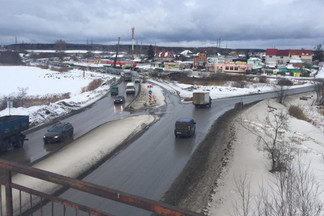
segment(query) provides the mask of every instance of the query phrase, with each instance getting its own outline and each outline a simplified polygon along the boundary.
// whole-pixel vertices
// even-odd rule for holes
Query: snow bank
[[[215,189],[212,200],[207,207],[208,215],[233,215],[234,211],[234,203],[240,203],[238,194],[235,185],[235,179],[246,175],[248,178],[252,198],[260,194],[261,185],[268,186],[273,182],[273,176],[269,171],[271,167],[270,161],[264,152],[258,150],[257,143],[257,137],[250,132],[240,124],[236,123],[236,140],[233,145],[232,155],[229,163],[223,172],[221,177],[217,183],[218,187]],[[290,116],[289,123],[287,130],[288,136],[295,145],[294,146],[301,150],[301,157],[305,163],[310,163],[310,169],[316,180],[319,184],[324,179],[324,168],[323,164],[324,146],[324,134],[319,127],[315,127],[312,123],[296,119]],[[242,119],[247,120],[256,125],[262,125],[265,117],[269,114],[268,104],[280,110],[287,111],[287,107],[277,103],[274,99],[262,101],[242,113]],[[309,92],[302,95],[310,97],[307,101],[299,99],[300,95],[287,97],[287,103],[300,106],[305,110],[312,102]],[[320,118],[324,118],[318,113],[313,113],[315,121]],[[324,185],[320,184],[319,191],[324,191]],[[322,202],[324,199],[324,194],[322,193],[319,198]]]
[[[324,67],[321,67],[321,68],[318,72],[316,76],[316,78],[324,78]]]
[[[142,83],[141,86],[141,90],[136,99],[131,103],[129,108],[132,109],[139,110],[137,109],[153,108],[163,106],[165,105],[165,99],[163,94],[163,90],[157,85],[146,84]],[[149,90],[151,90],[152,91],[151,96],[151,102],[149,102]],[[148,88],[147,85],[152,86],[152,88]]]
[[[30,115],[30,125],[32,126],[45,123],[53,119],[66,114],[70,112],[87,106],[98,100],[109,91],[110,83],[116,81],[116,77],[108,74],[78,70],[70,70],[72,71],[62,73],[36,67],[22,66],[0,66],[0,75],[2,83],[1,85],[0,98],[11,96],[16,97],[19,93],[19,89],[25,89],[28,96],[43,96],[70,92],[70,98],[66,99],[47,105],[35,106],[24,108],[23,107],[6,109],[0,111],[0,116],[11,114],[12,115]],[[81,93],[81,88],[88,86],[89,83],[96,79],[100,79],[104,80],[106,84],[101,86],[95,90]]]
[[[76,178],[86,171],[90,169],[122,143],[129,136],[139,132],[147,126],[154,122],[157,117],[150,115],[144,115],[140,116],[135,116],[107,123],[100,126],[89,133],[81,137],[56,153],[52,154],[47,158],[35,164],[33,167],[73,178]],[[60,187],[54,184],[23,175],[18,174],[13,177],[13,182],[34,189],[47,193],[52,193],[59,189]],[[22,199],[23,205],[29,206],[29,196],[25,194]],[[14,200],[18,199],[19,195],[18,191],[14,190],[13,195]],[[13,201],[16,203],[20,203],[17,201]]]
[[[243,95],[247,95],[254,94],[269,92],[277,91],[276,84],[275,86],[274,81],[269,78],[269,83],[264,84],[260,83],[252,83],[248,84],[243,88],[239,88],[231,86],[232,82],[228,82],[226,86],[213,86],[193,85],[180,83],[173,81],[168,82],[161,79],[155,80],[150,79],[149,81],[166,89],[170,92],[178,95],[182,98],[188,98],[192,97],[193,91],[206,91],[210,92],[210,95],[212,99],[231,97]],[[309,85],[312,85],[309,83],[305,83],[307,84],[293,86],[290,88],[297,88]]]

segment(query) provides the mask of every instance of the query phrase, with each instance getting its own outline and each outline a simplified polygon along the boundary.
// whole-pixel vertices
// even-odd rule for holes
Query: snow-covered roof
[[[192,53],[193,52],[189,50],[185,50],[180,53],[182,55],[188,56],[186,55],[191,55]]]

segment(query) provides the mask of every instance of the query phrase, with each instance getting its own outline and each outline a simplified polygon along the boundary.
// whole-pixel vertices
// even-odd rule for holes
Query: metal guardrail
[[[29,167],[0,159],[0,168],[4,173],[5,177],[0,183],[1,184],[0,199],[0,215],[10,216],[14,215],[12,190],[15,189],[19,191],[19,210],[15,209],[20,215],[24,213],[21,204],[21,192],[28,193],[30,196],[30,208],[33,208],[32,196],[36,196],[40,198],[36,208],[40,211],[40,215],[43,215],[43,204],[46,202],[51,202],[52,206],[52,216],[53,214],[53,203],[57,203],[63,206],[64,211],[63,215],[65,215],[65,208],[68,207],[75,209],[75,215],[78,215],[78,211],[86,212],[90,215],[105,216],[110,216],[111,214],[104,212],[67,200],[62,199],[55,196],[16,184],[12,180],[12,173],[18,173],[29,176],[66,187],[71,188],[104,198],[122,203],[142,209],[150,211],[158,215],[183,216],[201,216],[203,215],[191,211],[183,210],[171,205],[165,203],[152,200],[133,195],[120,191],[90,183],[38,169],[31,167]]]

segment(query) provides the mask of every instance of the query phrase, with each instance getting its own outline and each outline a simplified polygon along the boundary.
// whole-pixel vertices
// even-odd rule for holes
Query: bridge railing
[[[37,209],[40,215],[43,215],[43,207],[44,203],[51,203],[52,215],[54,210],[54,203],[62,206],[64,216],[67,207],[74,209],[76,215],[80,212],[88,213],[88,215],[107,216],[111,214],[80,204],[68,200],[62,199],[56,196],[49,194],[11,182],[13,173],[18,173],[49,182],[60,185],[66,188],[71,188],[106,199],[115,201],[149,211],[158,215],[182,216],[201,216],[201,214],[181,209],[171,205],[158,201],[156,201],[133,195],[120,191],[83,181],[71,178],[46,171],[3,160],[0,159],[0,169],[3,174],[0,184],[1,184],[0,199],[0,215],[12,216],[13,215],[27,215],[26,210],[22,208],[22,193],[29,194],[30,204],[29,209]],[[19,194],[19,198],[14,200],[12,194],[13,190],[17,190]],[[35,197],[37,197],[38,202],[35,205]],[[13,208],[13,202],[19,202],[14,204],[17,208]]]

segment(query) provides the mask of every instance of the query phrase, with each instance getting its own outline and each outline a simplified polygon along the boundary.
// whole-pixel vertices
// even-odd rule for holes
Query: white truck
[[[130,82],[132,83],[127,83],[126,86],[126,90],[125,88],[126,91],[127,96],[129,94],[135,94],[135,87],[134,83]]]
[[[196,108],[201,107],[211,107],[211,102],[212,104],[211,96],[210,98],[209,92],[194,92],[193,95],[192,99],[192,103],[194,104]]]

